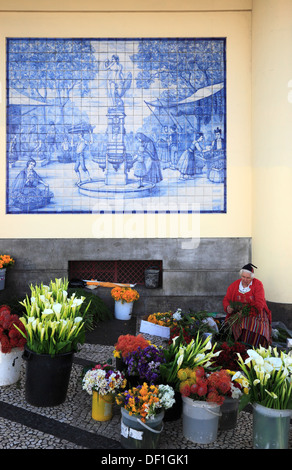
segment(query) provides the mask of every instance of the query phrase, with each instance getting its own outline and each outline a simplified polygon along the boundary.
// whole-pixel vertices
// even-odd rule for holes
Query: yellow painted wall
[[[251,205],[252,201],[251,136],[251,0],[197,0],[121,1],[90,0],[60,1],[16,0],[0,0],[0,72],[1,94],[0,125],[0,238],[51,238],[134,237],[138,238],[165,237],[251,237],[252,233]],[[159,37],[227,37],[227,214],[175,215],[89,215],[5,215],[6,150],[5,145],[5,37],[11,37]]]
[[[292,29],[292,0],[253,0],[252,84],[253,145],[252,150],[253,172],[253,183],[254,187],[252,205],[253,222],[252,237],[252,243],[254,263],[260,267],[259,275],[264,283],[270,301],[292,304],[292,278],[291,273],[292,251],[292,220],[291,213],[292,191]]]

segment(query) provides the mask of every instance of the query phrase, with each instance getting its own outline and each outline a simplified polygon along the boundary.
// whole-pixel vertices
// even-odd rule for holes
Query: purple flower
[[[151,383],[155,383],[159,378],[159,372],[161,363],[165,362],[165,358],[162,350],[153,345],[150,345],[144,349],[139,348],[135,351],[128,354],[124,361],[127,366],[127,371],[128,375],[133,376],[138,376],[146,381]]]

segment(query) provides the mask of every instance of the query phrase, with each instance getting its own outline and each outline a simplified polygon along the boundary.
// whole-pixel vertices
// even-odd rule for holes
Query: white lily
[[[77,317],[74,319],[74,323],[79,323],[83,321],[83,318],[81,317]]]
[[[251,361],[255,361],[256,364],[260,365],[264,364],[264,360],[262,356],[254,350],[247,350],[248,357],[245,361],[245,364],[249,364]]]
[[[55,312],[50,308],[47,308],[43,310],[42,315],[51,315]]]
[[[53,311],[57,314],[59,314],[60,313],[62,308],[62,304],[58,303],[54,303],[52,307]]]

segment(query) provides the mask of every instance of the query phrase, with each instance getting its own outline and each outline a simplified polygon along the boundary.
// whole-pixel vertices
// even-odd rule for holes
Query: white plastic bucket
[[[14,384],[19,380],[21,371],[21,367],[23,362],[22,355],[22,350],[18,348],[13,348],[11,352],[7,353],[3,353],[0,350],[0,386],[4,386]]]
[[[219,418],[221,414],[220,410],[220,406],[215,403],[202,401],[196,401],[184,396],[182,397],[183,403],[183,434],[185,438],[195,443],[206,444],[214,442],[217,438]]]
[[[130,320],[131,318],[132,311],[133,307],[133,302],[127,303],[126,302],[122,303],[121,301],[115,301],[115,310],[114,314],[116,319],[123,320]]]
[[[130,449],[158,449],[160,435],[163,429],[163,423],[164,411],[161,412],[154,417],[143,422],[141,420],[139,416],[130,415],[128,411],[121,407],[122,418],[121,423],[121,444],[123,448]]]

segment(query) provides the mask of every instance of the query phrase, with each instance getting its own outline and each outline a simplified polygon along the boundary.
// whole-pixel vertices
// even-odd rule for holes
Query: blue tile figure
[[[82,39],[75,38],[8,38],[7,43],[7,213],[55,213],[136,212],[151,213],[180,212],[223,213],[227,211],[226,204],[226,66],[225,39],[207,38]]]
[[[54,195],[49,189],[49,185],[43,180],[35,170],[36,161],[31,158],[27,162],[26,167],[22,170],[19,173],[14,180],[11,195],[14,205],[24,212],[28,213],[44,207],[49,204]]]

